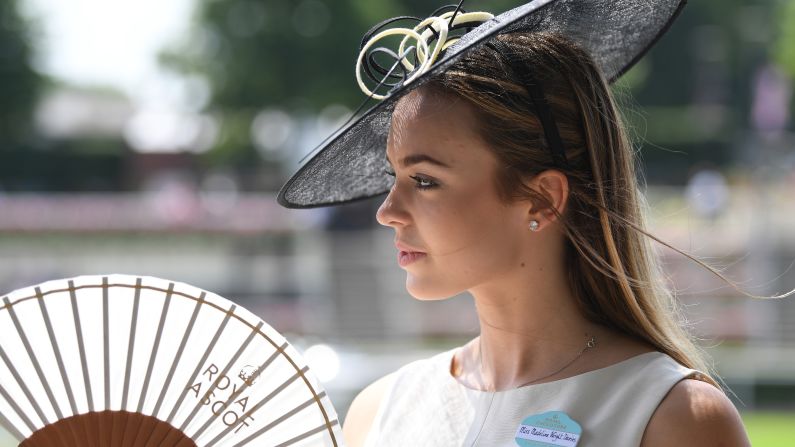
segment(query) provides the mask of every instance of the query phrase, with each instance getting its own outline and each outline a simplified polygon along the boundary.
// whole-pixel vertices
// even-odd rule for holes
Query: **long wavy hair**
[[[520,60],[508,63],[503,55],[490,46],[482,45],[422,87],[437,92],[454,95],[472,105],[478,119],[479,132],[498,159],[501,170],[495,180],[500,199],[507,203],[529,199],[541,209],[550,209],[558,219],[566,237],[565,253],[568,279],[580,310],[587,319],[648,343],[686,367],[697,369],[706,375],[700,378],[720,388],[717,374],[695,338],[687,329],[688,324],[672,289],[667,286],[659,255],[650,244],[652,239],[688,257],[740,290],[717,270],[646,232],[648,204],[639,187],[635,155],[609,87],[597,66],[587,53],[567,39],[555,33],[515,33],[498,36]],[[562,139],[569,168],[555,166],[532,102],[515,69],[515,63],[526,64],[541,85]],[[564,213],[560,214],[544,195],[526,186],[523,180],[549,169],[557,169],[567,176],[570,193]]]

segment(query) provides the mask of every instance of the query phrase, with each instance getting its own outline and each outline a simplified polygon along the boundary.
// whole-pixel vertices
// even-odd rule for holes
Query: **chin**
[[[456,288],[439,284],[425,284],[413,277],[409,274],[406,281],[406,289],[411,296],[420,301],[431,301],[444,300],[455,296],[464,291],[463,289]]]

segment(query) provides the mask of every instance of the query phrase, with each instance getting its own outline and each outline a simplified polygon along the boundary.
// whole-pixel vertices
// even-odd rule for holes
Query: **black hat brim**
[[[449,67],[478,45],[496,35],[515,32],[557,32],[563,34],[586,50],[596,62],[609,82],[613,82],[635,64],[668,29],[685,4],[687,0],[534,0],[495,17],[469,32],[449,48],[432,67],[409,84],[401,86],[350,124],[333,135],[282,187],[277,196],[277,202],[287,208],[309,208],[338,205],[374,197],[388,192],[393,180],[383,172],[387,167],[385,153],[392,112],[398,99]]]

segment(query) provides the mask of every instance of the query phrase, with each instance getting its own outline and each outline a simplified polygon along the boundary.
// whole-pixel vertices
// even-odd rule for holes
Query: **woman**
[[[520,419],[536,410],[533,400],[550,391],[564,395],[542,406],[553,410],[562,409],[582,425],[584,445],[696,446],[749,445],[739,415],[727,397],[703,371],[708,371],[698,352],[669,311],[669,294],[662,290],[649,247],[631,225],[644,226],[632,154],[606,85],[587,55],[556,34],[500,35],[542,81],[571,167],[565,171],[548,168],[549,156],[540,122],[517,98],[525,95],[520,78],[497,51],[485,45],[435,79],[401,98],[394,113],[386,151],[397,180],[376,215],[379,223],[393,228],[399,250],[424,253],[400,260],[407,274],[406,287],[411,295],[422,300],[442,299],[466,290],[473,295],[480,323],[480,336],[459,349],[411,365],[372,384],[353,401],[343,429],[349,445],[360,446],[374,428],[371,445],[389,445],[398,433],[390,430],[400,423],[408,433],[415,430],[404,411],[413,405],[418,418],[431,419],[437,399],[421,399],[442,381],[434,371],[449,363],[449,376],[466,392],[474,389],[474,413],[482,411],[497,394],[507,433],[494,434],[501,425],[476,414],[469,417],[477,427],[463,445],[488,445],[513,438]],[[400,165],[401,160],[423,154],[448,166],[426,161],[414,165]],[[567,386],[580,391],[588,383],[605,389],[582,396],[568,394]],[[404,388],[417,384],[418,374],[428,386],[424,391]],[[599,419],[616,422],[616,426],[599,426]],[[511,406],[526,399],[525,409]],[[645,430],[638,424],[649,417]],[[458,441],[460,436],[438,437]]]
[[[480,324],[480,335],[463,346],[412,363],[366,387],[352,403],[343,428],[350,446],[430,445],[727,446],[750,445],[738,412],[717,384],[701,352],[679,324],[677,310],[645,231],[644,204],[636,177],[634,152],[627,139],[607,84],[639,57],[638,51],[625,55],[625,63],[610,66],[608,51],[585,50],[590,37],[573,38],[564,26],[536,27],[540,23],[560,23],[576,1],[558,13],[530,20],[535,28],[490,35],[455,60],[448,59],[385,109],[391,115],[388,121],[366,115],[325,148],[304,170],[315,176],[331,176],[334,154],[348,152],[348,162],[365,157],[357,151],[378,139],[369,135],[359,143],[356,132],[372,132],[385,122],[387,174],[395,178],[376,216],[379,223],[394,228],[400,266],[406,270],[408,293],[420,300],[444,299],[466,291],[473,296]],[[351,186],[321,192],[299,171],[280,193],[280,204],[315,206],[364,197],[363,193],[345,195]],[[370,181],[364,166],[346,172],[354,185]],[[431,21],[433,37],[444,40],[444,24]],[[663,21],[652,37],[638,46],[645,51],[668,21]],[[424,55],[435,50],[419,42],[419,63]],[[405,54],[402,46],[394,54],[401,64]],[[382,74],[389,81],[391,71],[374,64]],[[587,21],[572,21],[580,31]],[[413,81],[408,75],[398,89]]]

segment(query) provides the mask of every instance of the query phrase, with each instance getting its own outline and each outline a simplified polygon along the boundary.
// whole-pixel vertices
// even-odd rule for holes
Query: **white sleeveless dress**
[[[606,367],[555,381],[531,385],[509,390],[493,392],[475,390],[465,387],[450,374],[450,367],[455,348],[432,357],[407,364],[391,375],[385,396],[378,409],[371,429],[365,441],[365,447],[406,446],[410,447],[517,446],[517,429],[527,417],[551,411],[563,412],[580,425],[582,431],[576,447],[633,447],[639,445],[647,423],[660,402],[675,384],[685,378],[699,378],[700,372],[683,366],[664,353],[647,352]],[[551,445],[571,445],[571,443],[560,443]]]

